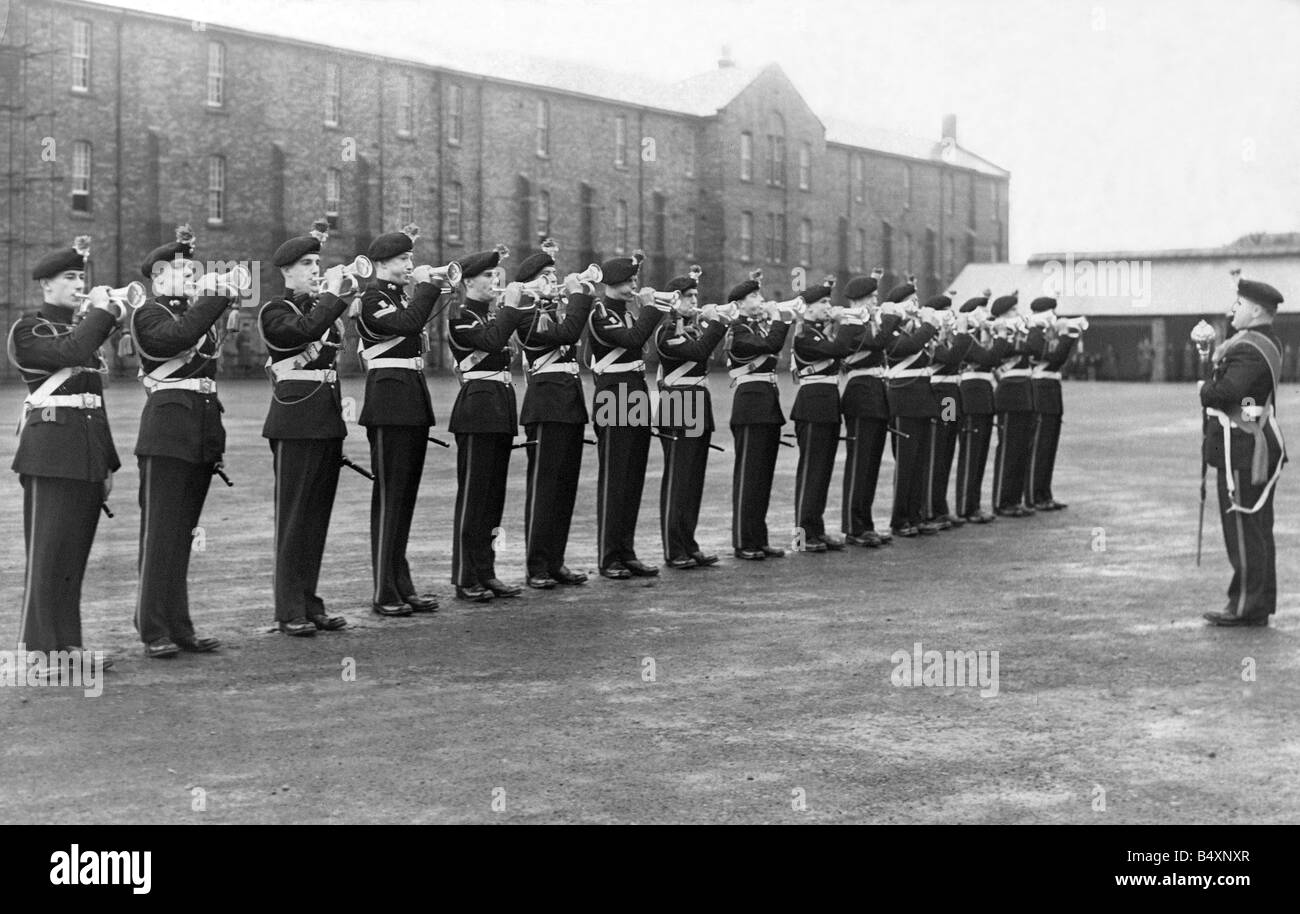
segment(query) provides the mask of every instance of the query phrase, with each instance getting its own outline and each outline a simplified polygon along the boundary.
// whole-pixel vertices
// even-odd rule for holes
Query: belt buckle
[[[87,409],[91,409],[95,406],[93,399],[95,395],[88,393],[83,393],[79,395],[81,400],[81,408]]]
[[[213,379],[207,378],[199,378],[198,392],[205,394],[211,394],[215,392],[216,388],[216,383]]]

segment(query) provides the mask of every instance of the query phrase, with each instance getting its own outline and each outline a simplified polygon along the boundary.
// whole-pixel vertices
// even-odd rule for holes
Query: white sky
[[[944,112],[955,112],[961,144],[1011,171],[1011,258],[1018,261],[1035,252],[1216,246],[1251,231],[1300,231],[1300,0],[879,0],[857,3],[822,0],[306,0],[107,0],[115,5],[337,44],[434,60],[449,42],[459,57],[477,48],[565,58],[671,82],[714,67],[723,43],[742,67],[778,61],[816,112],[937,139]]]

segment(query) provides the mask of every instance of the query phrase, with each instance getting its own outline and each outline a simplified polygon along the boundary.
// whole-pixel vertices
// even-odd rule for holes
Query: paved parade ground
[[[199,631],[225,642],[218,654],[145,660],[132,627],[139,514],[133,445],[144,393],[132,379],[114,379],[106,397],[123,466],[91,556],[83,601],[85,645],[110,650],[118,661],[96,699],[74,689],[0,688],[5,776],[0,785],[0,822],[464,822],[1247,823],[1300,821],[1300,518],[1294,466],[1283,475],[1276,501],[1279,613],[1269,628],[1206,628],[1200,612],[1223,607],[1228,572],[1211,481],[1203,566],[1195,568],[1199,418],[1193,386],[1066,382],[1066,414],[1054,493],[1069,510],[862,549],[749,563],[730,557],[730,453],[712,455],[698,541],[721,565],[619,583],[595,576],[595,448],[587,448],[567,564],[592,575],[590,585],[471,605],[450,598],[450,534],[455,492],[455,452],[431,445],[409,550],[417,585],[444,597],[439,614],[382,620],[369,612],[368,482],[343,471],[320,591],[330,611],[350,618],[348,630],[295,640],[272,631],[271,452],[259,434],[270,392],[260,379],[224,384],[228,471],[236,487],[212,486],[191,566],[191,610]],[[23,576],[21,490],[9,467],[16,438],[0,442],[0,639],[13,648]],[[895,685],[926,650],[983,652],[984,684]],[[522,584],[524,453],[516,450],[498,556],[501,579]],[[661,564],[657,490],[663,455],[654,442],[637,540],[641,559]],[[796,451],[782,448],[769,520],[776,542],[789,541]],[[1282,425],[1300,442],[1300,392],[1288,388],[1279,403]],[[713,376],[721,444],[730,446],[726,376]],[[435,412],[446,422],[457,382],[433,379]],[[887,455],[877,500],[876,525],[886,524],[893,465]],[[345,451],[368,465],[364,432],[353,426]],[[836,470],[826,526],[839,531],[840,473]],[[23,393],[13,384],[0,388],[12,421]],[[343,392],[360,397],[361,379],[347,378]]]

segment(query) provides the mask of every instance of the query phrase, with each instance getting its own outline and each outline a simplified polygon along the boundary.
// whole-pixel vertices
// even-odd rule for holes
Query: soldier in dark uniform
[[[1063,407],[1061,383],[1061,370],[1071,356],[1081,336],[1077,324],[1058,321],[1055,312],[1057,303],[1054,298],[1040,297],[1031,302],[1032,319],[1026,346],[1034,353],[1031,379],[1035,417],[1035,422],[1029,466],[1026,475],[1025,502],[1036,510],[1049,511],[1065,509],[1068,505],[1055,500],[1052,494],[1052,480],[1062,421]],[[1062,325],[1064,331],[1058,330],[1058,322]]]
[[[594,287],[572,275],[566,278],[567,304],[561,317],[558,296],[542,297],[535,308],[527,311],[515,334],[522,348],[527,386],[519,419],[532,446],[526,447],[528,464],[525,507],[525,534],[528,586],[539,589],[586,584],[587,575],[569,570],[564,561],[581,468],[585,427],[588,416],[577,357],[577,344],[585,330],[594,301]],[[555,283],[554,247],[544,243],[542,251],[522,261],[514,281],[528,284],[543,276]]]
[[[960,379],[960,395],[963,413],[957,464],[956,504],[959,515],[970,524],[986,524],[995,520],[995,515],[981,510],[982,486],[993,429],[995,411],[994,398],[994,370],[1012,346],[1008,339],[994,339],[987,326],[989,292],[982,296],[970,299],[960,307],[972,328],[980,328],[980,339],[973,340],[967,351]]]
[[[80,236],[73,247],[51,253],[37,262],[31,277],[40,283],[44,303],[38,311],[21,316],[10,328],[7,355],[28,387],[21,433],[12,466],[22,484],[26,566],[18,642],[21,649],[39,651],[82,650],[80,603],[84,573],[102,507],[112,487],[112,475],[120,466],[103,402],[102,374],[107,370],[98,350],[126,315],[126,305],[110,299],[105,287],[92,290],[84,319],[74,320],[89,254],[89,236]]]
[[[799,454],[795,488],[795,525],[802,533],[803,551],[816,553],[843,550],[844,540],[826,533],[823,516],[840,433],[841,419],[838,384],[842,357],[853,353],[853,343],[863,323],[850,317],[832,322],[831,282],[812,286],[801,294],[806,308],[793,344],[791,370],[798,387],[791,415],[795,423]]]
[[[408,231],[389,233],[374,239],[367,252],[375,267],[375,280],[363,296],[357,320],[361,361],[366,370],[366,395],[359,423],[367,428],[375,483],[372,494],[370,526],[374,584],[372,611],[385,617],[437,611],[438,601],[433,595],[416,593],[405,552],[428,444],[428,430],[435,420],[424,370],[424,354],[429,344],[425,328],[434,315],[434,309],[442,291],[429,268],[413,269],[412,253],[418,229],[408,225]],[[406,298],[404,284],[414,282],[413,296]]]
[[[267,301],[258,314],[258,328],[269,354],[266,368],[273,384],[271,405],[261,433],[271,442],[275,480],[275,570],[274,579],[275,615],[280,631],[299,637],[345,627],[344,617],[328,615],[316,590],[343,456],[341,443],[348,433],[342,417],[341,391],[334,363],[343,340],[342,317],[349,303],[340,295],[343,278],[341,266],[326,273],[324,289],[318,289],[321,245],[327,234],[319,224],[313,233],[289,239],[276,250],[271,261],[280,270],[286,287],[284,296]]]
[[[994,333],[1009,340],[1012,346],[1004,353],[995,392],[995,405],[998,415],[998,444],[996,452],[992,501],[997,516],[1023,517],[1033,515],[1034,509],[1022,505],[1026,484],[1025,480],[1032,443],[1034,420],[1031,375],[1032,352],[1028,346],[1027,328],[1016,312],[1017,294],[997,298],[989,311],[994,319],[992,327]]]
[[[493,532],[499,529],[503,511],[513,437],[519,421],[511,371],[510,338],[527,317],[517,286],[506,295],[503,307],[491,315],[490,308],[496,269],[501,258],[498,250],[476,253],[460,260],[464,293],[461,311],[449,324],[449,342],[460,385],[449,426],[457,441],[457,494],[453,540],[452,579],[458,598],[479,601],[518,596],[523,589],[500,582],[495,573]]]
[[[653,290],[633,291],[641,259],[620,257],[602,263],[605,298],[589,318],[591,367],[594,375],[593,417],[598,443],[599,473],[597,495],[598,559],[601,575],[614,579],[658,575],[659,569],[637,560],[634,543],[651,435],[648,390],[645,382],[642,349],[665,314],[665,308],[655,303]],[[626,307],[633,297],[639,298],[642,308],[635,322]]]
[[[213,473],[220,471],[225,439],[215,377],[221,350],[217,325],[240,294],[210,274],[198,285],[193,284],[200,267],[193,261],[193,235],[182,226],[175,242],[152,250],[142,265],[142,273],[151,280],[156,297],[132,312],[130,324],[134,345],[140,356],[140,377],[148,395],[142,414],[135,452],[139,460],[141,521],[139,564],[139,595],[134,621],[149,657],[169,657],[180,651],[209,652],[221,645],[216,638],[196,636],[189,612],[187,581],[193,531],[197,528]]]
[[[844,287],[849,310],[858,312],[865,319],[853,343],[853,351],[842,360],[846,382],[840,398],[846,429],[846,456],[843,487],[842,529],[847,544],[874,547],[889,542],[893,537],[889,531],[876,531],[872,516],[872,508],[890,419],[884,377],[884,347],[892,338],[899,320],[897,316],[879,318],[875,295],[882,270],[875,270],[870,277],[856,276]]]
[[[926,306],[935,310],[941,319],[941,330],[932,358],[931,390],[935,398],[938,415],[934,424],[931,448],[928,505],[928,520],[942,528],[964,526],[965,520],[950,510],[948,499],[948,490],[953,460],[963,413],[960,391],[960,368],[973,342],[965,315],[954,315],[951,309],[952,301],[948,295],[938,295],[928,300]]]
[[[698,309],[698,273],[670,280],[666,291],[679,293],[675,315],[658,327],[654,338],[659,357],[658,377],[659,401],[658,427],[665,460],[660,493],[660,511],[664,556],[669,567],[680,569],[711,566],[719,560],[716,555],[704,553],[695,540],[711,438],[715,425],[707,382],[710,357],[728,329],[713,305]]]
[[[1225,610],[1203,614],[1209,622],[1223,626],[1265,626],[1276,609],[1277,592],[1273,505],[1274,487],[1287,456],[1275,413],[1275,402],[1282,365],[1282,348],[1272,323],[1283,298],[1278,290],[1262,282],[1240,279],[1232,314],[1232,327],[1236,332],[1210,356],[1209,339],[1199,338],[1204,380],[1200,387],[1200,401],[1206,412],[1203,460],[1216,469],[1218,499],[1226,549],[1233,569]]]
[[[729,371],[735,391],[730,423],[736,450],[733,475],[733,546],[736,557],[749,560],[783,557],[784,549],[770,545],[766,520],[775,466],[785,417],[781,409],[775,371],[792,319],[792,313],[779,311],[777,304],[763,302],[758,277],[752,278],[730,289],[727,304],[736,304],[739,314],[731,326],[726,346]]]
[[[938,411],[929,383],[931,352],[939,321],[932,310],[926,309],[915,315],[917,298],[914,284],[910,281],[892,289],[881,312],[906,317],[886,349],[888,367],[886,372],[889,407],[895,423],[893,445],[896,468],[891,528],[895,534],[905,537],[936,533],[940,527],[926,520],[929,479],[930,438]]]

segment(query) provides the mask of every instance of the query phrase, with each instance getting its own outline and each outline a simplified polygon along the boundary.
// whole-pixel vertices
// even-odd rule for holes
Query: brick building
[[[805,266],[811,281],[884,267],[893,277],[915,271],[925,292],[938,291],[969,263],[1006,258],[1009,174],[956,144],[955,118],[946,119],[940,141],[911,138],[854,124],[825,121],[812,111],[778,65],[741,69],[725,59],[712,71],[671,86],[571,64],[512,58],[483,71],[362,52],[73,0],[14,0],[0,42],[0,151],[6,191],[0,214],[0,330],[34,302],[29,268],[44,252],[82,233],[94,236],[91,281],[117,283],[137,278],[140,258],[188,221],[198,236],[200,260],[258,262],[325,212],[333,224],[325,262],[343,262],[381,233],[414,222],[421,226],[415,261],[439,264],[504,241],[520,259],[546,234],[558,240],[564,270],[639,248],[648,254],[643,278],[656,285],[698,263],[704,268],[703,300],[715,301],[752,269],[763,268],[768,289],[789,295],[791,269]],[[259,272],[262,298],[278,292],[278,277],[270,266]]]

